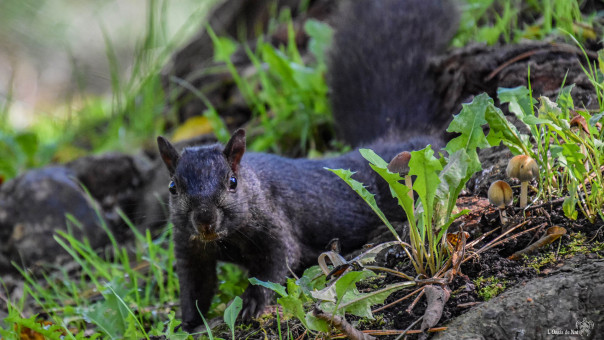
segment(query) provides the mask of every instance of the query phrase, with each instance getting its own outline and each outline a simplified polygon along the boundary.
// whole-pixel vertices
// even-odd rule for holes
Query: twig
[[[396,330],[364,330],[361,332],[368,334],[377,336],[381,336],[398,335],[404,332],[406,335],[413,334],[419,334],[423,332],[420,330],[410,330],[406,331]],[[449,327],[434,327],[436,328],[431,328],[427,330],[428,333],[432,333],[444,331]],[[347,336],[343,334],[338,334],[330,338],[333,339],[341,339]]]
[[[544,207],[550,206],[551,207],[556,206],[563,203],[566,197],[562,197],[557,199],[542,203],[538,205],[536,205],[530,206],[525,209],[522,210],[526,211],[530,211]]]
[[[296,340],[302,340],[305,336],[306,335],[308,330],[306,330],[302,333],[303,334],[299,336]]]
[[[424,291],[422,288],[422,290],[406,310],[407,313],[410,314],[412,313],[412,310],[419,301],[419,299],[424,295]]]
[[[372,313],[375,313],[381,311],[394,305],[405,300],[406,299],[416,294],[424,289],[424,287],[422,287],[417,289],[403,297],[397,300],[386,305],[380,307],[372,311]]]
[[[469,302],[467,303],[458,304],[457,307],[459,308],[464,308],[473,307],[473,306],[481,304],[483,302]]]
[[[349,339],[354,340],[376,340],[376,338],[368,334],[366,334],[354,328],[344,317],[337,315],[333,315],[329,313],[322,311],[317,307],[313,312],[314,316],[327,322],[344,333]]]
[[[464,263],[470,259],[475,256],[477,256],[481,253],[501,243],[497,242],[502,238],[516,229],[524,225],[529,223],[529,219],[511,228],[494,239],[489,243],[471,255],[465,258],[462,262],[463,263]],[[504,242],[508,240],[507,238]]]
[[[424,318],[423,316],[419,318],[407,327],[395,340],[400,340],[411,328],[412,327]]]

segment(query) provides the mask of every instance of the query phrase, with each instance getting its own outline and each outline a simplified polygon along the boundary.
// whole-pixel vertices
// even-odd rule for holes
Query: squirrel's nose
[[[210,236],[216,234],[216,227],[217,215],[215,210],[209,209],[199,209],[191,212],[191,222],[192,224],[204,238],[207,236],[211,238]]]

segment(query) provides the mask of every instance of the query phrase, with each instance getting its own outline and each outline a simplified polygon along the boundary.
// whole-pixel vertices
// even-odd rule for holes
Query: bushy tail
[[[330,53],[328,80],[331,91],[332,106],[337,127],[342,138],[350,144],[356,146],[374,141],[382,137],[388,138],[405,139],[413,135],[433,132],[434,120],[437,116],[438,101],[434,94],[434,81],[428,74],[429,58],[446,47],[457,27],[457,10],[449,0],[351,0],[344,3],[337,18],[334,44]]]

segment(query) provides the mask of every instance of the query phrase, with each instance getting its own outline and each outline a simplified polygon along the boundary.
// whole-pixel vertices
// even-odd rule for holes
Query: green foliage
[[[464,104],[462,111],[455,116],[447,131],[460,134],[445,146],[448,157],[442,156],[439,160],[434,156],[434,152],[429,145],[424,149],[411,152],[409,175],[416,176],[412,189],[418,198],[416,203],[408,196],[409,189],[401,183],[402,179],[399,174],[393,174],[387,168],[387,163],[371,150],[360,150],[363,157],[369,161],[372,169],[388,182],[393,197],[397,199],[406,216],[410,226],[410,245],[403,244],[418,275],[432,277],[442,272],[448,252],[443,237],[451,223],[458,217],[466,213],[466,210],[453,214],[457,198],[471,176],[482,169],[477,152],[477,148],[484,148],[499,142],[506,132],[505,127],[509,125],[501,123],[491,126],[489,136],[484,136],[483,127],[488,122],[507,122],[501,111],[495,108],[492,100],[483,94],[476,97],[472,103]],[[360,183],[352,178],[353,172],[346,170],[331,170],[352,187],[391,230],[399,241],[398,236],[377,205],[374,196]]]
[[[235,340],[235,336],[234,332],[235,328],[235,322],[238,315],[242,309],[242,299],[237,296],[233,301],[229,307],[225,310],[224,316],[224,320],[227,325],[231,331],[232,335],[232,339]]]
[[[270,282],[264,282],[254,278],[250,279],[250,283],[268,288],[280,295],[277,301],[283,308],[284,314],[288,317],[295,317],[311,332],[329,333],[331,328],[326,321],[318,318],[313,313],[317,305],[322,311],[337,315],[351,314],[360,317],[373,319],[371,307],[378,304],[382,304],[389,295],[398,290],[415,285],[414,281],[407,281],[390,285],[367,293],[360,293],[356,285],[363,280],[374,278],[376,274],[369,270],[349,270],[337,278],[327,283],[325,275],[317,265],[306,270],[300,279],[288,279],[285,286]],[[378,250],[371,249],[358,256],[354,261],[361,263],[369,263],[373,261]],[[392,242],[390,246],[401,242]],[[378,245],[378,249],[385,249]]]
[[[248,279],[246,273],[239,267],[230,263],[219,263],[217,267],[217,278],[219,283],[217,293],[214,297],[207,316],[211,318],[221,315],[226,309],[228,303],[232,301],[235,297],[240,296],[245,290],[248,284]]]
[[[593,171],[601,168],[604,163],[604,143],[602,143],[602,132],[597,129],[596,124],[602,117],[601,113],[593,115],[584,111],[576,111],[570,94],[571,86],[562,89],[555,103],[546,97],[541,97],[538,102],[533,100],[530,89],[522,87],[511,89],[499,89],[498,94],[501,103],[509,103],[509,109],[530,132],[530,136],[521,134],[510,124],[503,126],[508,131],[501,134],[498,138],[514,152],[522,151],[536,160],[540,170],[540,194],[542,198],[548,200],[566,196],[563,206],[563,211],[567,217],[574,219],[578,217],[577,207],[593,224],[597,216],[603,219],[602,207],[604,203],[604,194],[603,190],[604,180],[601,171]],[[585,132],[581,127],[571,127],[573,112],[583,117],[589,132]],[[535,141],[536,151],[529,142],[531,138]]]
[[[296,148],[303,152],[324,149],[323,144],[322,131],[326,128],[331,129],[331,115],[327,98],[327,87],[324,77],[326,69],[325,52],[331,41],[332,29],[325,24],[314,20],[307,21],[304,28],[306,33],[310,36],[309,50],[314,57],[312,61],[304,61],[296,46],[294,27],[288,12],[286,12],[288,32],[288,41],[287,46],[276,47],[259,37],[253,52],[248,46],[242,45],[226,37],[217,37],[209,27],[208,32],[214,43],[215,52],[214,59],[224,63],[253,113],[253,117],[247,129],[251,142],[249,146],[251,150],[260,151],[272,150],[279,153]],[[241,75],[231,60],[233,53],[244,49],[255,68],[254,74],[246,78]]]
[[[15,264],[26,281],[24,291],[40,305],[54,324],[61,325],[64,332],[71,334],[63,320],[76,320],[69,323],[69,328],[81,331],[93,329],[92,335],[113,338],[147,338],[151,335],[170,334],[170,338],[183,339],[187,337],[186,333],[174,331],[177,325],[173,313],[156,313],[157,308],[177,300],[178,286],[174,270],[174,253],[170,227],[155,240],[148,231],[140,233],[125,216],[120,213],[134,235],[136,250],[133,257],[131,249],[118,245],[116,239],[103,222],[101,226],[106,231],[113,246],[109,252],[103,255],[93,249],[87,240],[78,240],[71,233],[58,231],[55,239],[73,258],[81,267],[80,277],[75,277],[62,267],[48,274],[43,274],[44,285],[28,271],[22,270]],[[21,317],[15,312],[3,321],[11,327],[15,324],[29,326],[21,323]],[[71,216],[67,216],[71,224],[68,229],[79,228],[79,223]],[[16,306],[11,305],[12,310],[18,310]]]
[[[0,129],[0,176],[6,179],[14,177],[19,173],[27,169],[37,167],[46,164],[51,160],[55,147],[52,145],[42,145],[36,133],[28,132],[16,132],[6,129]]]
[[[580,2],[575,0],[467,0],[460,6],[461,10],[460,27],[453,42],[454,46],[463,46],[472,41],[483,42],[492,45],[500,42],[511,43],[517,43],[524,39],[542,40],[551,35],[563,36],[560,31],[572,32],[573,35],[581,37],[582,41],[589,39],[596,40],[598,28],[595,21],[596,14],[582,14],[580,10]]]

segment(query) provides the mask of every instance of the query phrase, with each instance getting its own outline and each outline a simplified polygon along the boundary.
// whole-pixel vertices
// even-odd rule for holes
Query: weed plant
[[[275,47],[261,36],[256,42],[253,50],[246,44],[241,44],[229,38],[216,36],[210,27],[208,31],[213,41],[215,52],[214,59],[225,64],[226,69],[231,73],[234,81],[253,113],[253,117],[247,128],[251,140],[250,149],[256,151],[265,151],[270,150],[277,153],[282,153],[286,150],[298,149],[303,153],[325,149],[323,142],[323,130],[332,130],[331,113],[327,97],[327,86],[324,79],[326,68],[326,49],[331,43],[332,30],[328,25],[314,20],[308,20],[304,26],[304,30],[310,37],[308,48],[312,56],[312,60],[304,60],[298,49],[292,19],[287,9],[282,15],[287,26],[288,41],[286,46]],[[254,74],[244,78],[231,60],[234,53],[243,49],[254,66]],[[292,141],[299,143],[292,145]]]

